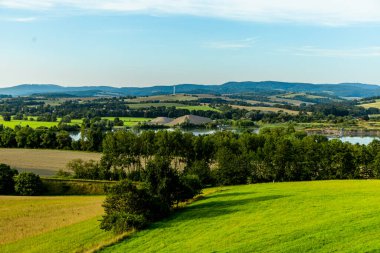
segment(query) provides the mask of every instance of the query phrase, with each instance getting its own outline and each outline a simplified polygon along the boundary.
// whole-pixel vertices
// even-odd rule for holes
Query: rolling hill
[[[176,85],[176,89],[177,93],[199,94],[235,94],[251,92],[270,94],[279,94],[287,92],[302,92],[326,94],[342,97],[367,97],[380,95],[380,86],[367,84],[355,83],[326,84],[299,83],[270,81],[256,82],[248,82],[229,82],[219,85],[187,84],[180,84]],[[171,94],[173,90],[173,85],[163,86],[141,87],[123,87],[119,88],[108,86],[93,86],[67,87],[50,84],[23,84],[17,86],[6,88],[0,88],[0,94],[16,96],[23,96],[35,94],[47,94],[62,93],[74,96],[102,96],[106,95],[115,96],[121,95],[144,96],[166,94]]]

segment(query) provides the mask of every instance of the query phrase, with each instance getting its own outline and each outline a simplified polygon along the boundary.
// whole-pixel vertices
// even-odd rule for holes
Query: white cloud
[[[226,41],[219,41],[207,42],[202,45],[205,47],[215,49],[235,49],[250,48],[255,43],[255,39],[253,38],[247,38],[242,40]]]
[[[0,7],[19,9],[51,10],[61,8],[78,10],[90,10],[122,12],[138,12],[150,14],[162,14],[189,15],[211,17],[260,22],[297,22],[327,25],[343,25],[361,23],[380,23],[380,1],[376,0],[111,0],[107,1],[101,0],[0,0]]]
[[[380,46],[369,47],[349,49],[335,49],[321,48],[309,46],[305,46],[297,49],[291,50],[296,55],[301,56],[324,57],[339,57],[343,58],[352,57],[380,57]]]
[[[37,20],[37,18],[35,17],[13,17],[9,18],[4,18],[3,20],[10,22],[14,22],[25,23],[33,22]]]

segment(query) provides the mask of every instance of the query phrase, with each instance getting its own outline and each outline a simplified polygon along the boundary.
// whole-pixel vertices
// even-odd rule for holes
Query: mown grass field
[[[219,192],[207,196],[202,200],[197,201],[178,212],[168,219],[154,224],[148,229],[134,234],[122,242],[106,249],[102,252],[292,252],[376,252],[380,250],[380,181],[374,180],[364,181],[327,181],[263,184],[225,187]]]
[[[17,126],[24,126],[22,127],[28,126],[32,128],[45,127],[50,127],[57,126],[59,122],[46,122],[38,121],[22,120],[18,120],[4,121],[2,117],[0,117],[0,124],[6,127],[13,128],[14,128]]]
[[[289,114],[296,115],[300,112],[297,111],[280,108],[274,107],[269,107],[251,106],[246,106],[232,105],[233,108],[244,109],[249,110],[247,111],[253,110],[265,112],[277,112],[281,111],[285,112]]]
[[[7,196],[0,196],[0,252],[79,252],[94,247],[107,241],[113,238],[113,234],[102,231],[99,227],[99,220],[104,211],[101,205],[104,199],[103,196],[49,197],[29,197]]]
[[[367,109],[373,107],[371,108],[376,108],[380,109],[380,99],[377,99],[379,100],[375,100],[377,101],[372,103],[360,104],[359,106],[363,107]]]
[[[297,96],[301,96],[306,98],[315,99],[322,98],[326,98],[326,97],[315,95],[308,94],[304,93],[287,93],[289,94],[280,95],[284,98],[295,98]]]
[[[55,175],[57,171],[61,169],[65,169],[67,163],[74,159],[90,160],[94,160],[98,161],[101,157],[100,153],[87,152],[75,151],[51,150],[33,149],[16,149],[0,148],[0,163],[4,163],[9,165],[14,168],[18,169],[20,171],[30,171],[38,174],[42,176],[50,176]]]
[[[28,126],[32,128],[45,127],[49,127],[58,126],[60,119],[59,117],[56,122],[48,122],[40,121],[32,120],[34,121],[28,120],[18,120],[4,121],[2,117],[0,115],[0,125],[2,125],[6,127],[14,128],[17,126],[24,126],[22,127]],[[147,118],[125,117],[119,117],[120,120],[124,121],[124,126],[128,126],[131,127],[136,125],[140,122],[145,122],[150,120],[152,119]],[[73,125],[78,124],[76,125],[81,125],[82,123],[82,119],[72,119],[70,124]],[[102,119],[114,120],[115,117],[102,117]],[[34,118],[36,119],[38,117],[31,117],[29,118]]]
[[[146,118],[128,117],[119,117],[120,120],[124,122],[124,126],[132,127],[133,126],[137,125],[139,123],[146,122],[151,120],[151,118]],[[112,121],[116,118],[114,117],[102,117],[102,119],[107,119]]]
[[[4,121],[2,116],[0,116],[0,124],[6,127],[15,128],[15,126],[21,126],[23,127],[28,126],[32,128],[45,127],[51,127],[56,126],[59,124],[60,118],[58,118],[56,122],[50,122],[40,121],[36,121],[37,117],[29,117],[29,119],[33,118],[35,120],[16,120],[12,119],[11,121]],[[81,125],[82,121],[81,119],[73,119],[70,124],[73,125],[77,124],[80,125]]]

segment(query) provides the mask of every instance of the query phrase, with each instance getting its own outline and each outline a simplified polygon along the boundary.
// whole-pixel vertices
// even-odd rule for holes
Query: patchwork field
[[[56,174],[59,169],[64,169],[67,163],[74,159],[91,160],[100,160],[102,154],[96,153],[73,151],[51,150],[31,149],[14,149],[0,148],[0,163],[4,163],[16,168],[20,171],[30,171],[38,174],[42,176],[51,176]]]
[[[380,248],[380,243],[378,239],[380,235],[380,180],[364,181],[326,181],[264,184],[224,187],[221,191],[208,196],[190,205],[166,220],[153,224],[149,229],[134,234],[122,242],[104,250],[103,252],[178,252],[178,248],[182,252],[333,252],[378,252]]]
[[[245,109],[249,111],[252,110],[260,111],[265,112],[277,112],[281,111],[285,112],[289,114],[295,115],[299,113],[298,111],[290,110],[281,108],[273,107],[269,107],[251,106],[246,106],[232,105],[233,108]]]
[[[0,196],[0,252],[78,252],[95,246],[113,238],[115,236],[99,229],[99,219],[103,212],[102,204],[104,197],[85,196],[75,197],[29,197],[7,196]]]
[[[376,101],[376,102],[364,104],[360,104],[360,106],[365,108],[369,108],[373,107],[371,108],[376,108],[380,109],[380,99],[379,99],[377,100]]]
[[[174,95],[161,95],[155,96],[139,97],[132,99],[126,99],[126,102],[135,102],[133,103],[140,102],[161,101],[168,101],[166,102],[173,101],[189,101],[196,100],[199,98],[196,96],[194,96],[182,94],[178,94]]]

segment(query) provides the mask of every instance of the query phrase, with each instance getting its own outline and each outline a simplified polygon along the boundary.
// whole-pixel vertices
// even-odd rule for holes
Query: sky
[[[0,87],[34,83],[43,84],[57,84],[66,86],[101,85],[124,87],[137,86],[170,85],[183,83],[218,84],[230,81],[262,81],[267,80],[322,83],[358,82],[380,84],[380,1],[374,0],[109,0],[0,0]]]

